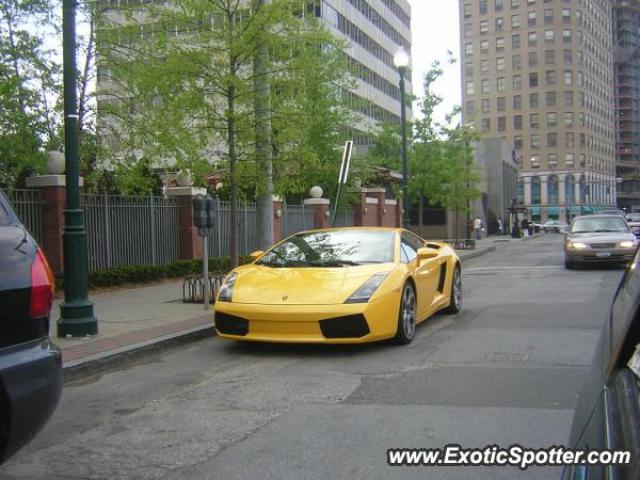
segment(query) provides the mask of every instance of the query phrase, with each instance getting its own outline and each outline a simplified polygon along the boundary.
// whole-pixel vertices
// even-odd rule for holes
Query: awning
[[[581,208],[580,206],[581,214],[589,214],[594,213],[594,208],[590,206],[582,206]]]
[[[567,212],[573,214],[580,214],[581,212],[581,208],[577,206],[570,206],[572,207],[567,207]]]
[[[529,214],[532,215],[540,215],[540,207],[529,207]]]

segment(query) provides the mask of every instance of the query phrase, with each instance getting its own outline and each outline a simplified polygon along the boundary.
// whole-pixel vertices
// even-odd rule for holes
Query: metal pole
[[[202,260],[203,282],[203,295],[204,309],[206,312],[209,308],[209,277],[208,254],[208,232],[204,231],[202,237]]]
[[[76,0],[63,0],[63,71],[65,158],[66,170],[66,207],[64,211],[65,221],[63,237],[64,269],[64,288],[65,298],[60,307],[61,318],[57,322],[57,333],[59,337],[94,335],[98,333],[98,323],[93,311],[93,305],[87,298],[88,285],[87,246],[86,232],[84,224],[84,212],[80,207],[79,181],[77,95],[76,76]]]
[[[409,198],[408,191],[408,171],[407,148],[406,115],[405,84],[404,76],[405,70],[404,68],[399,68],[400,80],[401,113],[401,132],[402,142],[401,146],[402,166],[402,171],[403,177],[402,181],[403,203],[403,221],[402,223],[404,228],[410,228]]]

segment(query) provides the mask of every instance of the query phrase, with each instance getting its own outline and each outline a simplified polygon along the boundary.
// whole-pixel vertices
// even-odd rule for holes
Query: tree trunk
[[[458,244],[459,236],[459,210],[457,207],[455,210],[455,242],[456,246]]]
[[[424,196],[421,192],[419,196],[418,217],[418,223],[421,234],[422,234],[423,224],[423,212],[424,200]]]
[[[256,223],[257,245],[260,250],[267,250],[273,243],[274,238],[273,225],[273,180],[271,134],[271,116],[270,81],[268,71],[269,55],[267,43],[259,34],[256,39],[257,44],[254,61],[255,115],[256,122],[255,139],[255,150],[257,163],[259,168],[256,187]],[[257,12],[271,1],[269,0],[255,0],[254,5]]]

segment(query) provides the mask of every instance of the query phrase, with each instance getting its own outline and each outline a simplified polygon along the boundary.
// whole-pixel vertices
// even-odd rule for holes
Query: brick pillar
[[[190,259],[201,258],[202,254],[202,241],[193,222],[193,210],[192,201],[194,196],[199,195],[206,195],[206,189],[202,188],[186,187],[175,187],[166,189],[166,194],[170,197],[174,197],[178,198],[179,210],[179,259]]]
[[[282,216],[284,213],[283,205],[284,206],[282,198],[277,196],[273,196],[273,221],[274,223],[273,228],[274,244],[278,242],[283,239],[282,230]]]
[[[330,200],[322,198],[309,198],[304,200],[304,205],[312,207],[314,212],[314,228],[318,229],[329,228],[329,223],[328,212],[330,212]]]
[[[41,246],[45,253],[53,271],[56,276],[62,276],[64,263],[63,260],[63,240],[64,218],[64,210],[66,203],[66,179],[65,175],[45,175],[26,178],[26,186],[29,188],[39,190],[42,204],[41,214],[42,234]],[[80,177],[80,186],[83,187],[83,179]]]
[[[385,199],[386,190],[382,189],[380,192],[376,192],[375,196],[378,200],[377,223],[378,226],[384,226],[384,219],[386,208],[386,203],[385,205],[386,197]]]

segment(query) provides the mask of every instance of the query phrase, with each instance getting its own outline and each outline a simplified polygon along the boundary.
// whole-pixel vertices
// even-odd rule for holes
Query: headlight
[[[369,278],[363,285],[359,288],[347,299],[345,303],[367,303],[371,297],[379,287],[384,280],[388,275],[388,273],[378,273]]]
[[[219,292],[218,296],[217,301],[227,302],[231,302],[232,300],[233,289],[238,275],[234,271],[225,277],[225,278]]]
[[[584,243],[580,242],[575,242],[569,241],[567,244],[567,248],[572,249],[586,249],[587,247],[588,246]]]
[[[618,244],[620,248],[635,248],[636,246],[636,242],[631,240],[627,240],[629,241],[623,241]]]

